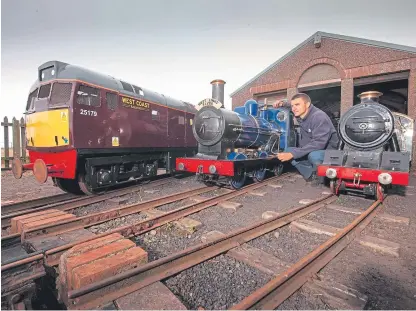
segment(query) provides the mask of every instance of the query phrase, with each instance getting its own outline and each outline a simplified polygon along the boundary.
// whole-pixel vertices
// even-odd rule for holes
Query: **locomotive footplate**
[[[255,170],[262,166],[271,170],[280,162],[276,157],[271,157],[267,158],[250,159],[238,160],[216,160],[193,158],[176,158],[176,171],[183,171],[207,175],[213,175],[226,176],[233,177],[240,168],[244,168],[247,172],[251,170]]]

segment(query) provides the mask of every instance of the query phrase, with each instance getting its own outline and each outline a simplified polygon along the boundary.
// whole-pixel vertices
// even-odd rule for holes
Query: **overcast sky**
[[[211,96],[210,80],[220,78],[225,80],[225,105],[230,108],[229,94],[315,32],[322,31],[412,46],[416,46],[414,13],[416,5],[414,1],[363,1],[294,1],[231,0],[123,1],[85,1],[1,0],[1,117],[21,117],[26,105],[28,90],[36,78],[38,65],[50,60],[57,60],[86,67],[173,97],[194,103]]]

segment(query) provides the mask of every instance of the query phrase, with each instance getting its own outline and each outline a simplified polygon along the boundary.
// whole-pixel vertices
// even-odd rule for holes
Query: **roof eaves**
[[[416,54],[416,48],[414,47],[401,45],[379,41],[353,37],[318,31],[301,43],[275,62],[266,68],[258,74],[229,95],[231,97],[243,89],[264,74],[280,63],[288,57],[292,55],[299,49],[314,38],[317,35],[321,35],[323,37],[351,42],[372,46],[380,47],[385,48],[396,50],[403,51]]]

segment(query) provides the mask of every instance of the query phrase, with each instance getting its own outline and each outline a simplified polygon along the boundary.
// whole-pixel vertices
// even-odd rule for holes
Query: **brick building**
[[[235,91],[230,95],[232,99],[232,108],[243,105],[245,101],[251,98],[270,104],[282,98],[289,98],[299,91],[306,93],[311,97],[312,103],[326,112],[335,119],[350,107],[359,102],[357,95],[363,91],[376,90],[383,93],[380,102],[394,111],[409,115],[412,119],[416,119],[416,48],[388,43],[327,33],[317,32]],[[413,160],[416,160],[416,134],[413,138]]]

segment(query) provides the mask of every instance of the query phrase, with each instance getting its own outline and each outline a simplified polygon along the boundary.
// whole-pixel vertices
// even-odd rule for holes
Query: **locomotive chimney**
[[[218,100],[222,104],[221,108],[224,108],[224,85],[226,82],[220,79],[216,79],[216,80],[211,81],[212,89],[212,98]]]
[[[366,92],[361,93],[356,97],[359,97],[361,99],[361,103],[371,103],[373,102],[378,103],[379,99],[383,94],[383,93],[376,91],[368,91]]]

